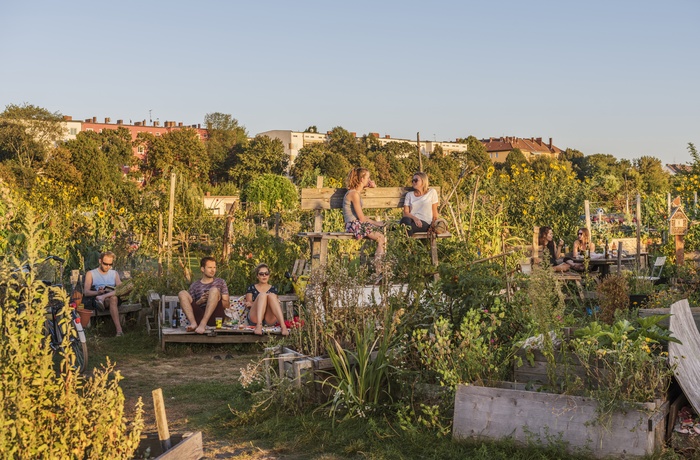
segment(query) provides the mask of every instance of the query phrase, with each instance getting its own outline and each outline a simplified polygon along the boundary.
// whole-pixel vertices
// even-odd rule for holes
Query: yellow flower
[[[98,211],[97,213],[98,217],[103,218],[105,215],[106,214],[102,211]]]

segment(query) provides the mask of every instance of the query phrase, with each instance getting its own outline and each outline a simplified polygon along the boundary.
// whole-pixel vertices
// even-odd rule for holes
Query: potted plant
[[[629,294],[629,304],[630,308],[639,308],[648,301],[650,295],[654,293],[654,282],[636,271],[632,271],[628,276]]]

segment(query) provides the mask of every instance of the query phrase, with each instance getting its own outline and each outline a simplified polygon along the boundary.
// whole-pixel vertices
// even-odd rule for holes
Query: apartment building
[[[497,163],[501,163],[505,161],[509,152],[516,148],[520,150],[529,161],[532,161],[539,156],[546,156],[553,159],[557,159],[562,150],[553,145],[551,137],[548,143],[544,143],[541,138],[529,138],[507,137],[493,138],[481,139],[492,162]]]

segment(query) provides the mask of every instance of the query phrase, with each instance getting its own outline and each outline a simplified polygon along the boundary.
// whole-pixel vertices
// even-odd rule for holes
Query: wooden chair
[[[650,276],[637,276],[638,279],[641,279],[651,281],[655,283],[660,280],[663,267],[666,261],[667,256],[660,256],[656,258],[651,270]]]

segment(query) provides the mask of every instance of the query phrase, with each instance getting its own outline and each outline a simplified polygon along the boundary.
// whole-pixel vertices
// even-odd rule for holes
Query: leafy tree
[[[303,132],[308,133],[317,133],[318,131],[316,124],[311,126],[310,126]]]
[[[211,180],[217,182],[226,179],[226,175],[229,169],[233,166],[232,157],[236,155],[241,149],[245,148],[248,142],[248,134],[243,126],[239,125],[239,122],[229,114],[214,112],[205,115],[205,125],[208,131],[209,138],[206,144],[208,154],[212,164],[211,171]]]
[[[266,173],[258,176],[248,182],[244,190],[244,198],[246,202],[253,203],[264,203],[268,211],[276,210],[277,211],[295,209],[298,205],[299,199],[299,195],[295,186],[288,178],[278,175]]]
[[[329,151],[339,154],[345,157],[349,164],[356,166],[362,166],[366,164],[365,148],[357,140],[353,134],[341,127],[335,127],[330,131],[327,142]]]
[[[321,175],[338,180],[343,183],[349,171],[354,167],[349,162],[345,156],[335,152],[331,152],[324,156],[318,166]]]
[[[89,199],[94,196],[102,199],[110,196],[110,192],[114,192],[112,180],[114,175],[109,171],[110,167],[108,159],[101,151],[102,143],[102,137],[99,133],[92,131],[79,132],[76,138],[66,142],[65,147],[70,153],[72,165],[78,170],[80,174],[81,186],[80,190],[83,199]]]
[[[300,184],[303,178],[307,177],[315,171],[319,171],[316,175],[322,174],[320,168],[321,163],[325,157],[329,152],[327,145],[318,143],[319,144],[310,144],[300,149],[298,154],[291,169],[291,174],[297,184]],[[315,177],[312,182],[315,184]]]
[[[639,174],[642,182],[642,190],[646,193],[666,193],[669,188],[669,174],[664,171],[661,161],[654,157],[644,156],[634,161],[634,167]]]
[[[45,109],[29,104],[17,105],[11,104],[6,106],[5,111],[0,114],[0,160],[14,160],[21,168],[28,169],[34,168],[40,170],[50,158],[55,145],[62,137],[65,131],[62,121],[62,116],[59,112],[52,113]]]
[[[134,183],[125,179],[123,167],[136,163],[132,151],[130,131],[122,127],[116,130],[106,129],[99,133],[92,131],[79,132],[75,139],[70,140],[57,150],[56,158],[47,166],[47,174],[59,181],[69,176],[71,183],[77,187],[79,199],[86,201],[94,197],[101,199],[113,197],[121,204],[133,201],[136,188]],[[63,161],[57,161],[61,151],[65,151],[69,157]]]
[[[509,152],[504,163],[504,167],[507,172],[510,173],[512,172],[514,166],[521,168],[527,166],[528,162],[524,155],[520,149],[515,148]]]
[[[482,173],[486,172],[492,165],[492,162],[484,145],[474,136],[469,136],[464,140],[468,147],[468,152],[464,153],[460,153],[458,159],[461,161],[466,161],[470,168],[473,167],[478,167]]]
[[[251,141],[249,146],[241,151],[236,157],[235,164],[229,174],[233,182],[242,187],[252,179],[262,174],[283,174],[287,167],[288,161],[288,157],[284,151],[284,145],[280,139],[273,139],[264,135],[258,135]]]
[[[161,136],[155,136],[149,133],[141,133],[137,136],[136,143],[146,147],[146,155],[140,166],[146,184],[155,179],[166,178],[173,172],[180,176],[201,184],[208,180],[211,164],[205,146],[199,138],[197,132],[189,127],[169,132]]]
[[[575,149],[567,148],[566,150],[560,153],[559,161],[566,161],[570,162],[572,166],[572,170],[576,173],[579,180],[584,180],[584,175],[583,170],[585,161],[583,153]]]
[[[424,168],[429,177],[430,184],[443,187],[445,192],[452,189],[457,182],[458,178],[463,166],[455,156],[447,155],[431,155],[424,163]]]
[[[582,173],[584,177],[592,178],[595,176],[609,174],[616,174],[618,163],[616,158],[609,154],[593,154],[595,155],[586,156],[582,164]]]

